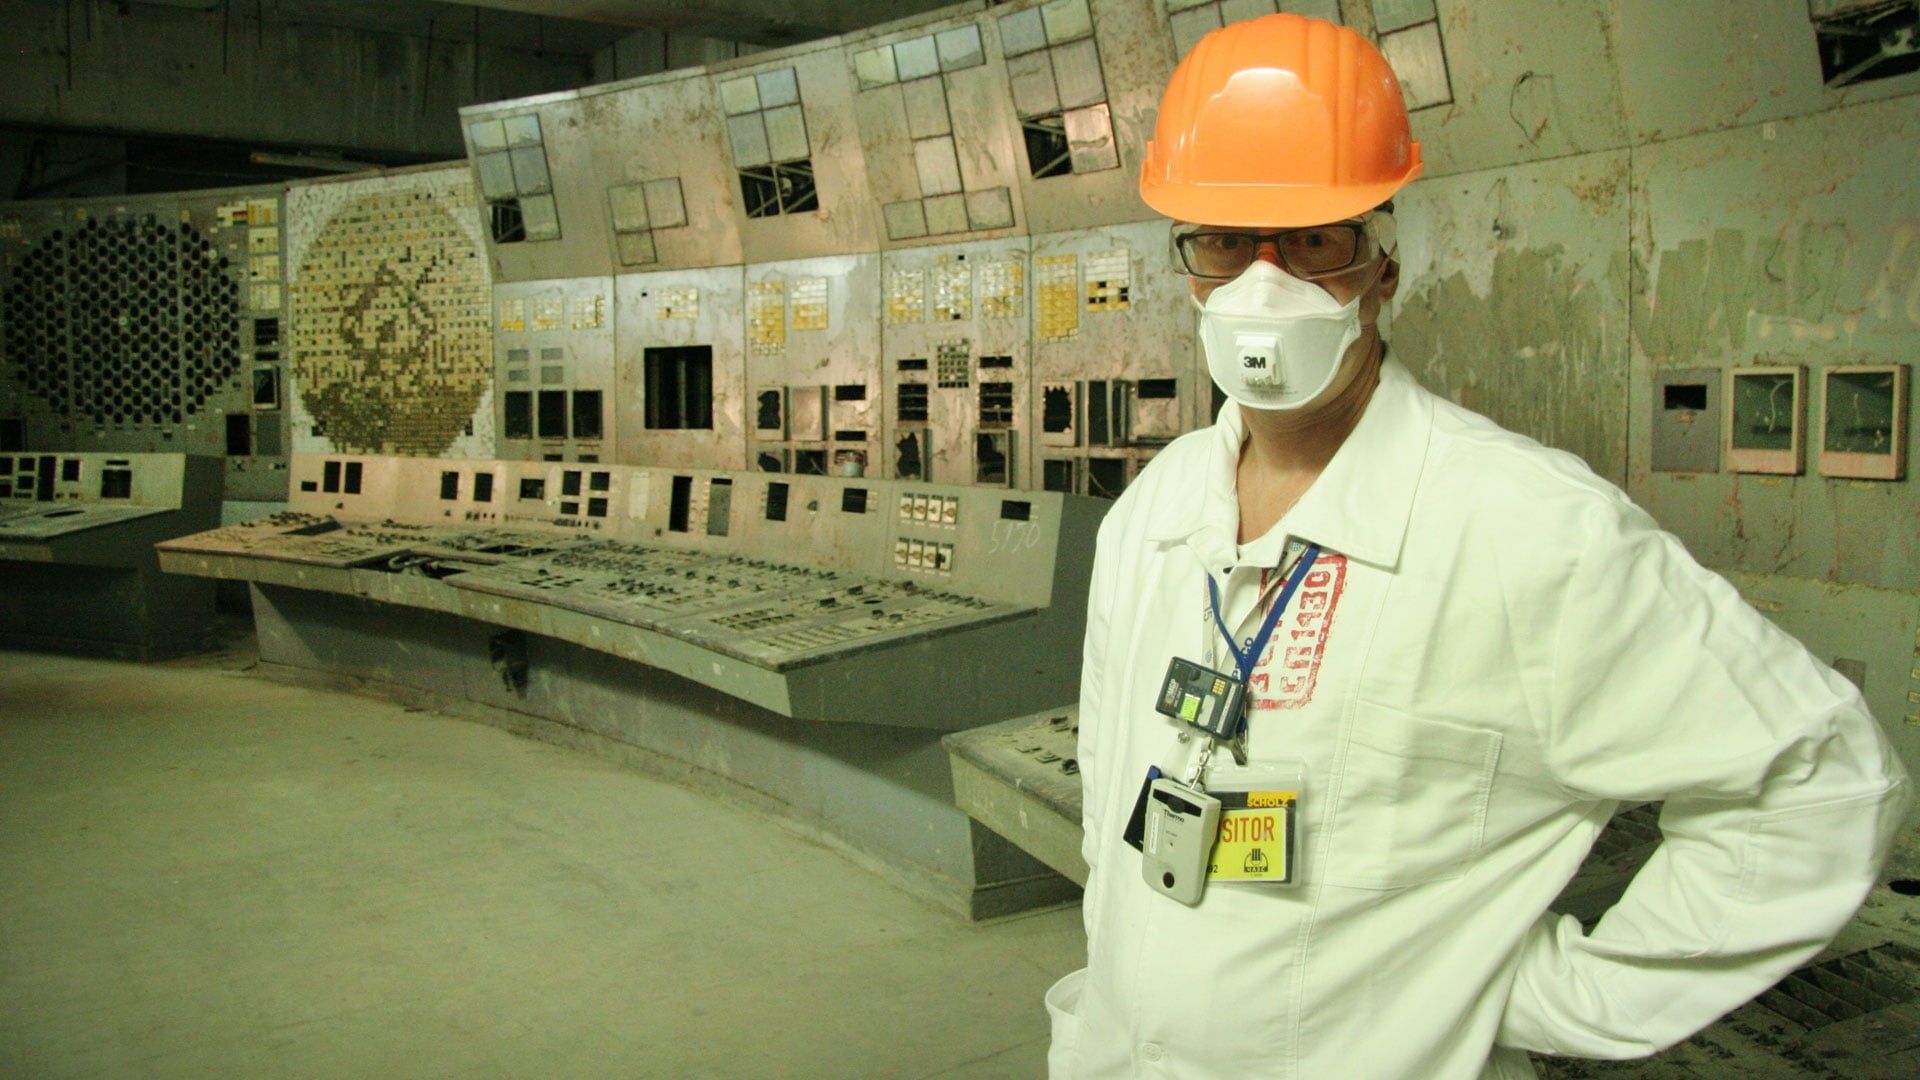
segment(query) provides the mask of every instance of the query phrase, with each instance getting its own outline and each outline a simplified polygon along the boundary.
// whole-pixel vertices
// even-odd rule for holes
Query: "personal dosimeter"
[[[1297,769],[1287,790],[1236,791],[1236,816],[1231,837],[1222,836],[1223,799],[1206,791],[1207,768],[1217,745],[1227,744],[1244,765],[1238,748],[1247,706],[1248,682],[1280,618],[1321,551],[1317,544],[1306,544],[1256,634],[1242,652],[1224,623],[1217,584],[1210,575],[1206,581],[1213,623],[1234,656],[1238,670],[1232,675],[1179,657],[1171,658],[1155,710],[1209,736],[1194,756],[1185,783],[1161,775],[1157,767],[1149,769],[1147,783],[1123,834],[1130,844],[1139,835],[1143,878],[1150,887],[1188,906],[1199,904],[1209,876],[1286,884],[1293,882],[1294,805],[1303,779]],[[1213,858],[1216,846],[1227,841],[1222,862]]]
[[[1221,808],[1220,799],[1175,780],[1163,777],[1151,780],[1147,795],[1143,831],[1143,878],[1149,886],[1190,907],[1198,903],[1206,885],[1210,853],[1218,836]]]
[[[1171,660],[1156,707],[1160,713],[1190,725],[1218,740],[1233,740],[1238,734],[1245,714],[1247,686],[1238,676],[1217,671],[1176,656]]]

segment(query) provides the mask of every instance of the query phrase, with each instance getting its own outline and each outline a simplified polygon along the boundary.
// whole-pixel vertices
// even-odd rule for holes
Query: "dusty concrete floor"
[[[285,686],[249,675],[252,641],[242,621],[196,656],[150,667],[0,651],[0,1077],[576,1077],[1011,1078],[1043,1075],[1047,1024],[1039,998],[1048,982],[1083,962],[1077,908],[975,927],[920,902],[763,817],[581,754],[381,701]],[[1805,1030],[1756,1001],[1671,1052],[1647,1061],[1609,1064],[1541,1060],[1547,1080],[1709,1080],[1726,1077],[1906,1080],[1920,1074],[1920,972],[1849,1019]],[[1920,962],[1920,900],[1880,888],[1828,954],[1897,948],[1896,967]],[[1906,837],[1892,877],[1920,872],[1920,838]]]
[[[913,899],[760,816],[573,752],[378,701],[293,688],[249,676],[244,642],[225,650],[156,667],[0,652],[0,1077],[785,1077],[992,1078],[1042,1075],[1048,1026],[1040,998],[1050,981],[1083,962],[1078,908],[975,926]]]

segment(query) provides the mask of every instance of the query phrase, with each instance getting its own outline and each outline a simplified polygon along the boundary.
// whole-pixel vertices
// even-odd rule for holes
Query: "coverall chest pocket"
[[[1322,879],[1333,885],[1388,890],[1459,876],[1482,847],[1489,801],[1501,743],[1501,735],[1413,717],[1365,701],[1357,703],[1339,780]]]

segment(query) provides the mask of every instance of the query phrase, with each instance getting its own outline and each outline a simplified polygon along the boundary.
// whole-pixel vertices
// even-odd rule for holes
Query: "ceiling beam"
[[[646,29],[762,45],[778,45],[824,37],[891,21],[952,5],[955,0],[478,0],[478,4],[458,3],[462,7],[477,6],[506,11]]]

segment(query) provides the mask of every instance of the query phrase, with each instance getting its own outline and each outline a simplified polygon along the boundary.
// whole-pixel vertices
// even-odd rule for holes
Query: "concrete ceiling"
[[[873,26],[953,5],[956,0],[478,0],[478,6],[530,15],[638,29],[647,29],[761,45],[781,45]],[[451,6],[469,8],[475,4],[446,2]]]
[[[192,16],[264,21],[277,24],[313,24],[462,41],[477,38],[488,44],[518,46],[548,53],[589,56],[617,40],[644,29],[763,47],[779,46],[875,26],[958,4],[959,0],[476,0],[119,0],[150,11],[172,11]]]
[[[255,21],[282,26],[310,25],[431,38],[442,41],[479,41],[489,45],[524,48],[551,54],[589,56],[633,32],[630,27],[561,17],[538,9],[555,5],[527,4],[526,11],[483,9],[467,3],[446,3],[439,0],[119,0],[122,4],[146,14],[164,15],[170,11],[183,18],[213,18],[251,25]]]

